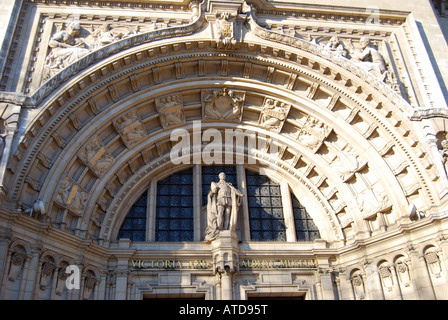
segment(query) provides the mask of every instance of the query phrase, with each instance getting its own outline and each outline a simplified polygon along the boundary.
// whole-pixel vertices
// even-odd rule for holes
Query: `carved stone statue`
[[[312,150],[315,151],[320,147],[323,141],[331,132],[331,128],[329,127],[321,121],[317,119],[312,118],[308,118],[298,135],[298,141],[306,146]]]
[[[235,92],[232,90],[228,90],[226,88],[222,89],[213,90],[208,94],[203,91],[203,120],[241,120],[242,114],[242,110],[245,94],[244,96],[244,92]]]
[[[123,116],[117,119],[113,122],[115,126],[119,132],[121,136],[127,145],[132,145],[136,143],[145,137],[147,133],[141,121],[139,116],[136,111],[130,111]]]
[[[107,171],[114,161],[113,157],[108,151],[101,141],[95,136],[88,145],[81,151],[80,156],[83,161],[88,164],[90,168],[94,171],[97,176],[101,176]]]
[[[330,163],[331,167],[337,171],[340,175],[342,180],[345,182],[353,176],[353,174],[365,166],[366,162],[362,160],[359,156],[351,146],[347,145],[344,149],[337,153],[337,157]]]
[[[237,214],[243,195],[239,190],[232,186],[232,184],[225,181],[225,173],[219,173],[219,182],[211,182],[211,188],[208,194],[207,211],[207,228],[205,234],[205,241],[213,241],[219,234],[220,230],[227,230],[234,231],[236,228],[237,218]]]
[[[336,53],[341,55],[345,57],[347,53],[342,42],[337,36],[333,36],[333,38],[332,36],[326,45],[325,44],[325,49]]]
[[[55,201],[63,205],[68,208],[73,212],[77,214],[81,214],[85,207],[87,200],[88,196],[87,192],[83,190],[71,179],[69,177],[65,177],[61,183]]]
[[[77,60],[88,54],[90,51],[86,43],[79,37],[82,29],[78,22],[71,22],[65,31],[59,31],[52,36],[48,44],[51,49],[51,53],[47,56],[44,73],[44,78],[49,79],[61,70]]]
[[[383,77],[386,70],[386,64],[383,57],[378,51],[371,43],[370,38],[366,37],[361,37],[359,44],[360,48],[356,49],[354,48],[350,49],[351,60],[358,63],[362,67],[367,71],[371,72],[379,77]]]

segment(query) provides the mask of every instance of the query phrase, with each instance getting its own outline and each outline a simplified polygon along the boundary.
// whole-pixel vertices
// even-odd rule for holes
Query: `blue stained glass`
[[[117,239],[126,238],[130,239],[132,241],[145,241],[146,233],[146,223],[147,201],[147,191],[141,195],[141,196],[134,204],[129,211],[124,220],[122,224],[118,233]]]
[[[193,193],[192,189],[193,185],[193,173],[192,168],[176,173],[158,182],[157,187],[156,224],[156,241],[168,241],[172,242],[187,241],[192,241],[194,233],[193,229]]]
[[[246,176],[249,214],[250,220],[249,222],[251,234],[251,240],[256,241],[286,241],[286,227],[284,223],[283,211],[281,199],[280,188],[278,184],[271,181],[268,177],[260,175],[252,171],[246,170]]]
[[[291,193],[292,204],[296,233],[297,241],[313,241],[320,238],[320,234],[318,229],[313,220],[306,210],[299,202],[293,193]]]

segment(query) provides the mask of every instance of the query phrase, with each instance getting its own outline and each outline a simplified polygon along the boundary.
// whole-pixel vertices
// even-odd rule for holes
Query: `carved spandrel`
[[[56,26],[57,30],[52,36],[48,44],[49,49],[49,53],[46,58],[43,74],[43,79],[48,80],[69,65],[90,53],[92,49],[87,40],[90,36],[90,32],[81,26],[80,22],[72,22],[65,25]]]
[[[282,102],[274,99],[269,98],[265,98],[258,122],[262,126],[267,129],[272,130],[279,132],[282,128],[285,120],[288,114],[291,105]]]
[[[223,88],[224,89],[203,90],[201,91],[202,99],[202,116],[203,120],[225,120],[242,121],[243,105],[245,97],[245,91],[239,91]]]
[[[156,99],[155,101],[157,110],[159,114],[159,117],[162,127],[165,128],[185,123],[185,118],[183,106],[183,102],[181,94],[174,94],[176,95],[171,95]]]
[[[147,133],[143,125],[137,112],[135,111],[130,111],[123,116],[117,119],[113,122],[115,127],[126,144],[127,146],[131,146],[143,139],[147,134]]]
[[[95,173],[97,176],[101,177],[110,167],[113,164],[114,160],[113,156],[112,156],[104,145],[101,140],[96,137],[95,136],[81,152],[79,156]]]
[[[82,188],[74,181],[70,178],[67,175],[62,181],[60,185],[56,196],[55,201],[68,209],[76,214],[81,215],[87,201],[88,193]]]

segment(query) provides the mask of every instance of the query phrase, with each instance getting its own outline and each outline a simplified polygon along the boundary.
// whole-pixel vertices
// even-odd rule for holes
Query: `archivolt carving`
[[[86,124],[103,116],[103,111],[110,108],[111,104],[104,103],[112,98],[116,106],[123,97],[133,97],[144,94],[148,97],[149,90],[156,83],[162,87],[166,85],[171,85],[171,79],[165,79],[166,84],[156,80],[157,68],[169,68],[170,62],[182,63],[183,72],[183,80],[177,77],[172,80],[187,85],[193,77],[197,82],[198,76],[206,82],[213,78],[212,74],[206,75],[205,71],[209,61],[220,56],[210,47],[205,47],[199,42],[178,43],[176,54],[173,44],[167,45],[161,57],[155,58],[149,54],[141,55],[138,64],[104,64],[91,73],[83,75],[84,77],[77,85],[65,91],[63,86],[60,95],[51,100],[44,106],[32,132],[40,132],[37,140],[31,133],[26,143],[32,145],[32,149],[22,148],[14,163],[27,163],[34,153],[42,148],[41,144],[48,148],[46,138],[52,139],[54,147],[63,150],[69,139],[65,141],[57,131],[61,130],[56,126],[61,124],[69,112],[74,114],[84,108],[89,108],[93,115]],[[414,159],[403,143],[403,139],[411,139],[412,135],[408,134],[403,138],[398,138],[396,134],[389,129],[390,112],[390,104],[378,102],[376,96],[369,96],[370,105],[377,105],[377,109],[372,110],[367,107],[361,90],[335,83],[338,77],[344,82],[357,83],[345,77],[350,74],[333,74],[332,78],[326,72],[324,66],[320,66],[314,70],[310,71],[315,64],[303,64],[299,66],[295,63],[269,57],[258,58],[257,54],[264,49],[260,46],[252,47],[248,44],[246,48],[252,48],[253,53],[238,53],[226,54],[226,62],[230,64],[242,59],[246,59],[251,62],[250,69],[261,68],[270,68],[271,80],[268,89],[274,89],[279,96],[279,86],[287,98],[281,100],[292,102],[297,96],[298,104],[304,103],[301,97],[306,96],[308,103],[312,102],[318,113],[332,112],[343,119],[346,123],[350,124],[371,143],[374,137],[372,133],[378,131],[381,137],[385,136],[398,143],[397,148],[403,155],[403,159]],[[231,75],[245,79],[244,87],[240,83],[238,89],[232,88],[232,94],[228,89],[216,92],[216,96],[210,91],[203,95],[200,104],[202,108],[197,115],[201,114],[206,105],[216,107],[216,102],[222,102],[227,111],[233,111],[229,115],[234,116],[233,109],[239,115],[233,120],[262,125],[267,120],[278,121],[267,117],[262,118],[260,112],[248,111],[242,106],[246,101],[247,91],[242,90],[258,84],[258,80],[266,89],[266,83],[252,75],[247,63],[241,69],[241,75]],[[322,119],[316,118],[309,114],[307,120],[298,126],[293,125],[284,120],[277,129],[286,135],[291,129],[301,146],[309,149],[313,153],[317,152],[323,143],[331,134],[330,122],[325,123]],[[145,130],[145,125],[149,128],[148,120],[143,120],[131,112],[119,115],[113,120],[107,120],[109,124],[113,121],[113,125],[130,151],[138,143],[148,136]],[[135,162],[116,174],[117,179],[106,186],[101,194],[113,198],[126,181],[126,177],[131,173],[136,172],[142,164]],[[312,184],[320,188],[329,183],[328,190],[337,190],[333,181],[320,172],[318,167],[314,169],[310,160],[300,172],[305,172],[305,177],[313,177]],[[182,52],[182,50],[188,50],[188,46],[211,51],[200,54],[204,68],[202,73],[193,75],[185,73],[187,63],[197,63],[200,67],[201,63],[197,61],[196,54]],[[329,207],[334,207],[336,212],[340,212],[344,206],[340,204],[354,199],[344,199],[343,193],[334,191],[327,194],[322,201],[335,201]],[[97,204],[94,215],[98,225],[101,223],[104,213],[111,201],[98,198],[91,200]],[[350,180],[350,174],[362,169],[362,163],[356,163],[356,159],[347,155],[346,160],[352,163],[347,173],[339,173],[345,181]],[[302,164],[296,160],[301,156],[296,154],[288,155],[288,149],[281,149],[283,158],[291,157],[295,167]],[[37,93],[35,97],[37,102],[44,96],[40,94],[51,87],[45,87],[42,91]],[[28,169],[24,167],[17,179],[23,179]],[[83,131],[85,123],[79,121],[79,137]],[[129,57],[135,58],[140,51],[136,50],[130,53]],[[144,154],[140,161],[146,164],[149,160]],[[164,152],[163,146],[158,145],[157,152]],[[159,48],[154,46],[150,49],[157,53]],[[258,107],[260,111],[264,101],[260,100]],[[58,201],[62,206],[67,207],[65,201]],[[370,201],[360,201],[365,208],[369,207],[364,204]],[[287,76],[282,78],[278,75],[287,72]],[[305,85],[304,78],[307,82],[307,90],[302,90]],[[416,167],[415,160],[406,160],[414,162],[410,165]],[[141,73],[140,81],[129,76],[139,77]],[[21,188],[21,184],[17,183],[15,189]],[[389,206],[379,206],[381,211]],[[401,129],[401,121],[396,128]],[[322,111],[322,107],[327,107],[326,111]],[[124,61],[127,56],[119,58]],[[173,85],[171,92],[177,88]],[[400,116],[398,110],[394,115]],[[278,97],[271,99],[279,101]],[[186,125],[190,119],[185,119]],[[45,127],[41,132],[39,127]],[[250,119],[250,112],[254,115]],[[23,154],[24,161],[20,160]],[[106,100],[103,95],[108,95]],[[249,118],[245,119],[246,113]],[[345,157],[341,155],[338,159]],[[220,87],[225,88],[225,84]],[[370,212],[365,215],[370,216]],[[337,196],[338,201],[334,200]],[[108,89],[104,90],[107,85]]]
[[[80,153],[80,158],[94,171],[96,175],[100,177],[107,171],[114,161],[114,159],[102,142],[98,137],[94,137],[88,144]]]

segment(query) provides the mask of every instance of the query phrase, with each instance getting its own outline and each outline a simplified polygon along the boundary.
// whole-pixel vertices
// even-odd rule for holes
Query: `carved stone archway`
[[[35,199],[42,199],[46,205],[50,219],[61,228],[88,238],[110,240],[110,230],[117,230],[112,221],[121,221],[131,204],[137,188],[159,170],[168,169],[167,155],[171,149],[170,132],[175,127],[190,130],[193,120],[203,120],[203,91],[230,89],[245,93],[242,120],[204,122],[203,128],[216,127],[223,129],[249,129],[255,132],[267,132],[262,119],[263,107],[268,99],[289,105],[286,119],[281,120],[280,131],[268,134],[278,142],[279,152],[273,157],[260,154],[259,161],[276,166],[292,187],[308,190],[307,198],[320,204],[320,221],[330,242],[346,239],[347,235],[365,237],[384,230],[406,216],[407,207],[413,201],[422,210],[430,209],[439,200],[429,183],[438,177],[424,147],[419,144],[407,116],[412,110],[408,103],[384,83],[348,60],[307,41],[264,29],[257,25],[252,11],[238,11],[230,23],[239,32],[228,45],[223,47],[212,28],[218,21],[204,12],[192,23],[186,26],[154,31],[128,38],[87,55],[68,67],[37,90],[32,99],[38,111],[10,164],[10,171],[6,178],[9,185],[7,197],[11,207],[30,206]],[[184,116],[176,126],[168,126],[160,121],[163,112],[156,108],[158,99],[180,95]],[[129,129],[137,130],[132,138],[127,136]],[[98,170],[97,160],[104,162]]]

